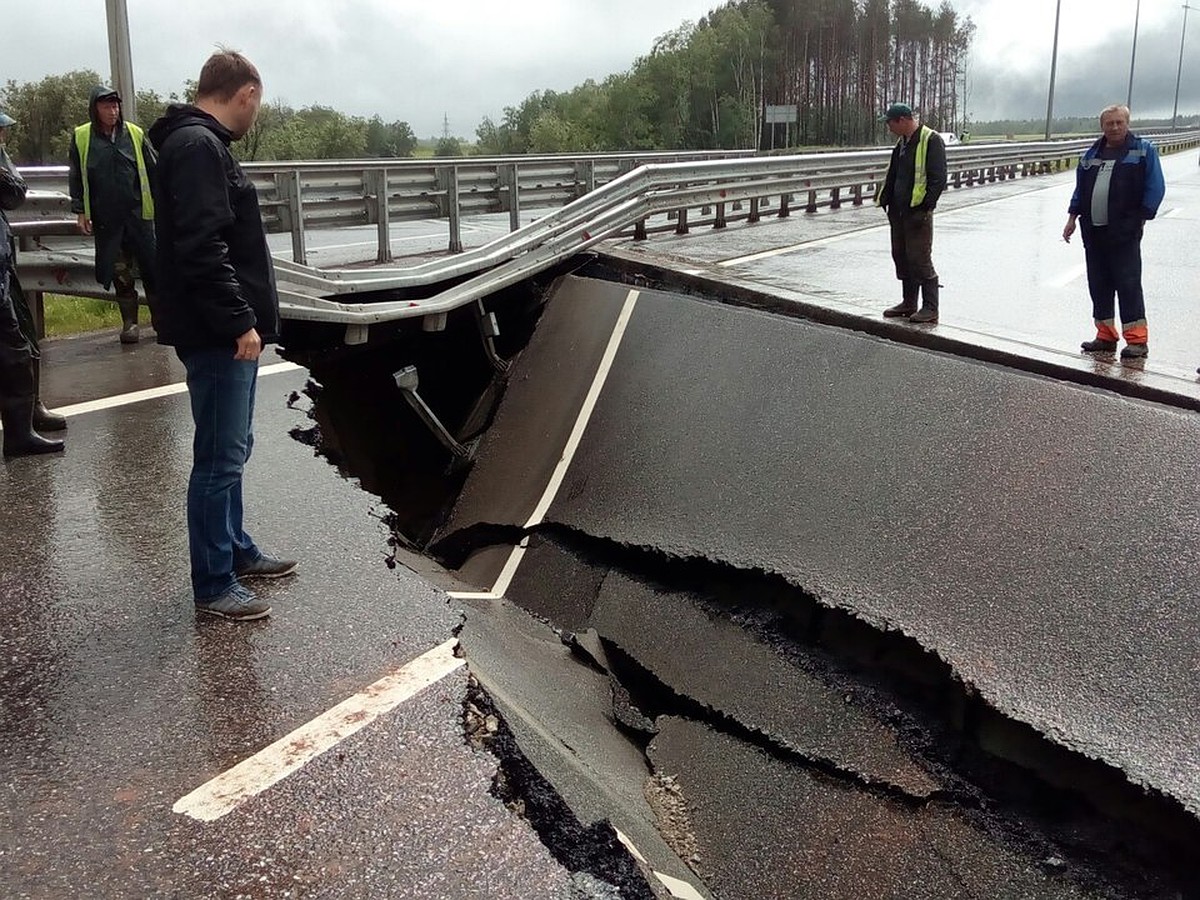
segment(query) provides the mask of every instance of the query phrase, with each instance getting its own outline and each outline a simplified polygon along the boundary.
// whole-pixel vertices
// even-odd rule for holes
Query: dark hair
[[[252,83],[261,89],[262,82],[257,68],[238,51],[222,48],[208,59],[201,70],[197,87],[197,97],[212,97],[220,101],[229,101],[245,84]]]

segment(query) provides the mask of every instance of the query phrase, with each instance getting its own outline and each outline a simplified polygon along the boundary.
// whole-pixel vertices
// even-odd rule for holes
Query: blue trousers
[[[1129,344],[1147,343],[1148,335],[1142,280],[1142,263],[1140,251],[1142,224],[1122,222],[1104,227],[1086,227],[1083,232],[1088,283],[1098,338],[1105,340],[1118,340],[1115,316],[1118,303],[1123,336]]]
[[[194,424],[193,463],[187,491],[187,516],[192,586],[196,600],[211,599],[236,584],[235,566],[261,558],[262,554],[243,527],[243,469],[251,454],[253,443],[252,425],[258,366],[257,361],[234,360],[232,348],[176,351],[185,368]]]

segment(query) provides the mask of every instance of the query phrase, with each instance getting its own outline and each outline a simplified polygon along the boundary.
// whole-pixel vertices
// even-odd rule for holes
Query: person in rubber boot
[[[885,310],[883,316],[889,318],[905,318],[916,324],[934,324],[938,321],[940,284],[932,261],[933,213],[947,183],[947,167],[945,143],[940,134],[926,125],[918,124],[911,107],[904,103],[892,103],[881,117],[890,132],[899,139],[893,150],[888,168],[875,199],[887,212],[890,226],[891,248],[897,277],[902,283],[902,299],[900,303]]]
[[[34,412],[37,400],[32,346],[20,326],[11,287],[15,282],[15,253],[13,237],[6,212],[17,208],[25,202],[27,188],[4,148],[2,138],[15,120],[0,111],[0,423],[3,427],[2,438],[2,451],[5,458],[63,451],[63,441],[47,439],[34,429]]]
[[[1101,136],[1081,157],[1076,172],[1076,187],[1069,206],[1069,216],[1063,231],[1063,240],[1069,242],[1078,224],[1082,232],[1089,291],[1092,300],[1096,337],[1081,344],[1083,352],[1115,352],[1120,336],[1127,342],[1120,355],[1125,359],[1143,359],[1148,356],[1148,334],[1142,280],[1141,243],[1145,222],[1154,218],[1165,195],[1165,182],[1155,145],[1129,131],[1129,107],[1118,104],[1106,107],[1100,114]],[[1114,294],[1119,306],[1122,333],[1116,330]]]
[[[154,148],[139,125],[124,121],[119,93],[101,84],[91,90],[89,121],[75,128],[69,148],[71,207],[82,233],[95,236],[95,278],[106,289],[114,286],[122,316],[121,343],[137,343],[139,336],[135,275],[140,275],[148,305],[153,306],[155,293],[154,270],[155,250],[154,209],[150,183],[157,159]]]

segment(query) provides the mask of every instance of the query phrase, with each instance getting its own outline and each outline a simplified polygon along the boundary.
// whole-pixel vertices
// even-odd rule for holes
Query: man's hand
[[[85,214],[81,213],[77,215],[77,225],[80,232],[87,235],[91,235],[93,232],[92,222]]]
[[[237,338],[237,345],[234,359],[252,361],[258,359],[262,351],[262,341],[256,329],[252,328]]]
[[[1070,215],[1063,230],[1062,235],[1064,242],[1070,243],[1071,238],[1076,230],[1076,215]]]

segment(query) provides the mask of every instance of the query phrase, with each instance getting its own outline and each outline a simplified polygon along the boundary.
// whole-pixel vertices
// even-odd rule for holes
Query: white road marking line
[[[684,900],[704,900],[704,898],[692,884],[654,870],[639,850],[625,834],[615,827],[613,828],[619,840],[637,861],[650,868],[654,875],[664,886],[672,896]]]
[[[1056,277],[1049,279],[1045,282],[1047,286],[1058,288],[1062,288],[1067,286],[1086,274],[1086,265],[1078,265],[1070,269]]]
[[[463,666],[464,660],[453,655],[458,639],[451,639],[430,650],[309,722],[186,795],[174,804],[172,811],[205,822],[215,821],[288,776],[378,718]]]
[[[639,290],[631,290],[627,296],[589,391],[585,398],[563,452],[539,502],[525,525],[526,530],[540,524],[553,501],[582,438],[611,368],[627,327],[640,295]]]
[[[99,411],[187,392],[186,383],[177,383],[149,389],[56,408],[52,412],[66,416],[70,416]],[[285,362],[260,367],[258,377],[262,377],[279,373],[293,371],[302,367],[293,363]]]
[[[788,246],[755,253],[740,257],[724,260],[717,263],[718,267],[729,267],[795,252],[814,247],[822,246],[847,240],[859,236],[862,232],[876,230],[887,226],[876,225],[858,229],[841,234]]]
[[[536,507],[524,527],[528,529],[540,524],[553,501],[577,450],[615,358],[640,294],[639,290],[631,290],[627,296],[591,385],[578,414],[561,456]],[[457,599],[495,600],[503,598],[528,548],[529,540],[527,536],[511,552],[490,592],[448,592],[447,596]]]

